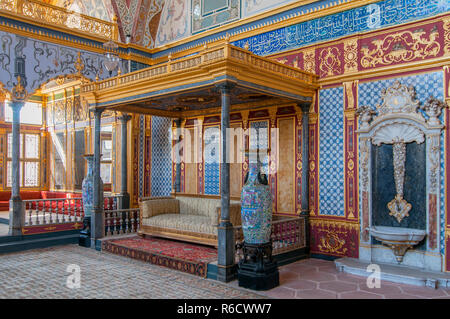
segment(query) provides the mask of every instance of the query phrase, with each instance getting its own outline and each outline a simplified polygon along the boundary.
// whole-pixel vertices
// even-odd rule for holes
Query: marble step
[[[373,263],[379,265],[381,272],[380,279],[392,282],[434,288],[450,288],[450,273],[428,271],[415,268],[398,265],[375,263]],[[366,277],[373,274],[373,272],[367,271],[367,267],[372,263],[360,261],[359,259],[351,258],[341,258],[334,261],[338,271],[344,272],[349,274]]]
[[[42,237],[27,238],[23,236],[18,236],[2,237],[3,240],[0,243],[0,254],[10,253],[15,252],[23,251],[32,249],[45,248],[53,246],[63,245],[68,244],[78,244],[79,234],[75,234],[71,233],[71,234],[58,235]]]

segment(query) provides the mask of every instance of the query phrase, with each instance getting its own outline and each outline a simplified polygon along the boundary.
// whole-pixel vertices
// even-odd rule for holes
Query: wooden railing
[[[82,199],[81,197],[77,197],[73,198],[38,199],[28,200],[24,200],[23,202],[25,206],[25,226],[31,226],[55,224],[61,224],[75,222],[82,222],[84,217],[84,211]],[[114,195],[104,196],[104,210],[106,211],[118,209],[118,201],[119,197]]]
[[[104,210],[105,218],[105,236],[111,236],[135,233],[138,231],[140,225],[139,212],[139,208],[133,208],[129,209]]]
[[[113,22],[109,22],[85,15],[70,11],[64,8],[52,5],[36,0],[0,0],[0,11],[6,11],[10,13],[21,15],[38,23],[45,24],[49,26],[54,26],[78,30],[85,34],[108,39],[118,40],[118,30],[116,18],[115,17]]]
[[[23,201],[25,206],[26,215],[25,220],[25,226],[47,225],[52,224],[59,224],[73,222],[81,222],[84,216],[82,200],[81,198],[59,198],[55,199],[48,199],[26,200]]]
[[[123,85],[129,85],[130,83],[142,81],[181,71],[208,65],[215,61],[226,59],[265,70],[264,71],[281,75],[295,79],[311,85],[315,84],[317,80],[317,76],[311,73],[286,65],[280,63],[267,58],[258,56],[244,49],[227,44],[216,46],[193,55],[164,63],[158,65],[97,82],[85,84],[81,88],[82,93],[92,92],[111,88]]]
[[[273,251],[272,252],[274,256],[284,253],[306,247],[305,226],[305,219],[302,217],[297,217],[291,218],[287,217],[283,218],[275,218],[272,222],[272,233],[271,235]],[[235,242],[240,245],[244,239],[242,230],[242,226],[234,226]],[[238,255],[242,252],[239,251],[235,251]]]

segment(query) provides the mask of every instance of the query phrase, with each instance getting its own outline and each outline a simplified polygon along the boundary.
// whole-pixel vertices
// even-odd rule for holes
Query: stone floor
[[[123,257],[84,248],[74,245],[67,245],[51,248],[34,250],[10,254],[0,255],[0,298],[46,298],[50,299],[69,298],[123,298],[194,299],[226,299],[235,298],[239,299],[260,298],[265,298],[255,293],[214,281],[205,279],[180,272]],[[78,265],[80,270],[80,289],[71,289],[67,287],[68,277],[73,275],[66,270],[69,265]]]
[[[334,262],[317,259],[308,259],[280,267],[280,286],[265,293],[266,297],[290,299],[292,298],[307,299],[420,299],[439,298],[450,299],[450,289],[435,289],[394,283],[385,281],[381,281],[381,287],[372,289],[367,286],[366,281],[367,279],[363,277],[345,274],[337,271]]]
[[[53,248],[35,250],[3,255],[0,255],[0,298],[156,298],[173,299],[196,298],[217,299],[275,298],[292,299],[296,298],[313,299],[379,299],[450,298],[450,290],[438,289],[395,284],[383,281],[380,288],[369,289],[364,278],[337,272],[333,262],[316,259],[308,259],[280,267],[280,287],[264,292],[254,292],[238,287],[237,281],[227,284],[186,274],[178,271],[160,267],[140,261],[80,247],[76,245],[67,245]],[[81,289],[69,289],[66,284],[70,274],[66,268],[72,264],[80,266]]]

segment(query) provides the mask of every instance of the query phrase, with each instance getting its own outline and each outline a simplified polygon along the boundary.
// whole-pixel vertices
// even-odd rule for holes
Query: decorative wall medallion
[[[419,108],[419,101],[415,99],[415,89],[412,87],[407,87],[402,85],[400,81],[396,81],[392,86],[386,89],[381,91],[381,97],[383,101],[382,105],[377,105],[378,116],[390,113],[417,113],[417,109]]]
[[[321,251],[327,253],[335,253],[344,254],[347,252],[347,248],[343,247],[346,243],[345,239],[339,237],[339,232],[328,230],[326,230],[325,235],[320,238],[320,243],[318,246],[320,250]]]
[[[319,64],[320,76],[323,77],[341,74],[341,67],[340,54],[341,56],[340,50],[336,47],[329,47],[322,50],[319,55]]]

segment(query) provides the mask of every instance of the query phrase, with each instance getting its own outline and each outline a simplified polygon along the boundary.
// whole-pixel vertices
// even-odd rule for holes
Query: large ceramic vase
[[[245,243],[254,245],[270,243],[271,238],[272,210],[272,199],[270,189],[265,175],[261,174],[259,160],[255,163],[250,163],[248,175],[244,186],[241,193],[241,217],[244,240]]]
[[[87,173],[82,183],[82,196],[84,211],[84,217],[91,217],[93,212],[93,207],[94,201],[93,203],[94,180],[94,155],[89,154],[84,156],[88,164],[88,168]],[[100,177],[99,197],[99,201],[102,206],[103,203],[103,183]]]

